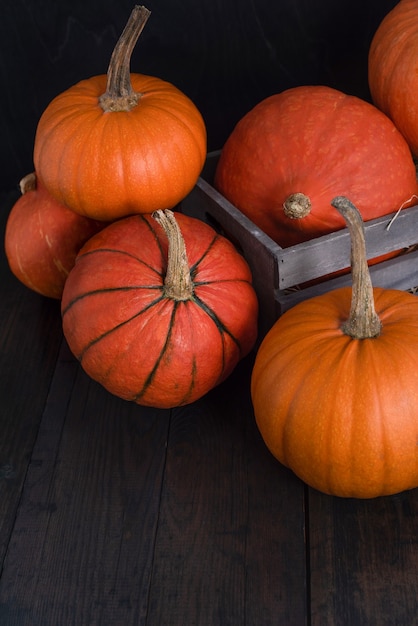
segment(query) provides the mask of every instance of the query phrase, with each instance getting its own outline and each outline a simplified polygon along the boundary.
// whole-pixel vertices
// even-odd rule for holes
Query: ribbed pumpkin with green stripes
[[[168,210],[128,217],[113,223],[89,240],[81,250],[65,284],[62,300],[63,331],[69,347],[89,376],[119,397],[147,406],[170,408],[193,402],[225,379],[240,360],[250,352],[256,340],[258,304],[249,267],[230,241],[199,219]]]

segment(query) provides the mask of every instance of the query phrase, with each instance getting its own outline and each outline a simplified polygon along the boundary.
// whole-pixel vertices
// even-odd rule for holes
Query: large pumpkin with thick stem
[[[114,394],[143,405],[166,408],[187,404],[199,398],[228,376],[241,358],[250,351],[256,340],[258,303],[251,281],[251,273],[246,262],[229,241],[200,220],[170,211],[158,211],[153,217],[149,215],[127,217],[112,224],[87,242],[81,251],[66,283],[62,300],[63,329],[70,348],[88,374]]]
[[[328,494],[346,497],[368,498],[392,494],[418,486],[418,298],[409,293],[372,287],[366,261],[364,239],[360,214],[346,198],[338,198],[333,201],[346,217],[352,235],[353,287],[332,291],[299,304],[285,313],[275,324],[264,339],[257,354],[252,375],[251,390],[256,420],[263,439],[273,455],[308,484]]]
[[[390,119],[374,106],[361,99],[324,86],[299,86],[274,95],[260,102],[240,120],[223,147],[217,167],[214,184],[225,197],[282,247],[287,247],[345,227],[344,220],[329,204],[335,195],[346,195],[355,203],[366,221],[416,203],[417,188],[415,166],[407,143]]]
[[[144,7],[136,6],[112,56],[107,75],[99,75],[80,82],[57,96],[48,106],[40,118],[35,136],[34,161],[38,176],[50,193],[59,201],[79,213],[97,219],[108,221],[134,213],[148,213],[155,210],[173,207],[185,197],[196,183],[206,158],[206,130],[202,116],[192,101],[172,84],[158,78],[130,72],[129,65],[132,50],[149,14]]]
[[[416,0],[401,0],[384,18],[378,27],[374,35],[369,49],[368,68],[368,77],[370,90],[374,104],[390,117],[406,139],[414,155],[418,158],[418,105],[416,99],[416,95],[418,88],[418,4]]]

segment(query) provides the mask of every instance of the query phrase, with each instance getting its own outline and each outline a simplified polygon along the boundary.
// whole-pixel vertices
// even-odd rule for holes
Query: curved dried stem
[[[106,112],[129,111],[137,105],[140,95],[133,90],[131,82],[130,71],[130,62],[132,53],[138,39],[149,17],[151,12],[143,6],[136,5],[132,11],[128,21],[113,51],[110,61],[107,73],[107,83],[106,92],[99,99],[100,106]]]
[[[332,199],[331,205],[335,207],[343,217],[346,222],[351,238],[351,262],[352,284],[352,299],[349,317],[342,327],[343,332],[351,337],[359,339],[377,337],[381,331],[381,321],[375,310],[373,287],[367,262],[364,225],[362,217],[358,209],[344,195]]]
[[[193,295],[193,285],[186,250],[185,242],[173,211],[167,209],[155,211],[152,215],[154,219],[158,222],[165,232],[168,239],[168,254],[166,275],[164,281],[164,294],[168,297],[178,301],[182,301],[191,299]]]

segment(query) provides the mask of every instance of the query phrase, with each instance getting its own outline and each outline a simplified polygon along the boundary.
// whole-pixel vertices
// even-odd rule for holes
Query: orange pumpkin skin
[[[27,287],[40,294],[51,298],[60,299],[67,277],[75,262],[76,255],[86,241],[106,225],[79,215],[56,201],[38,182],[37,187],[24,192],[12,207],[7,221],[4,240],[6,256],[12,273]]]
[[[182,214],[175,214],[186,245],[193,287],[193,298],[180,302],[166,295],[164,289],[167,258],[167,239],[161,227],[148,215],[127,217],[107,227],[84,246],[66,283],[62,301],[63,330],[70,348],[88,374],[115,395],[144,405],[165,408],[187,404],[199,398],[229,375],[239,360],[251,350],[256,340],[258,303],[252,285],[249,267],[230,242],[201,221]]]
[[[369,87],[374,104],[389,116],[406,139],[414,155],[418,157],[418,106],[415,95],[418,89],[418,6],[416,0],[401,0],[384,18],[374,35],[369,49],[368,68]]]
[[[309,485],[325,493],[345,497],[368,498],[397,493],[418,486],[418,299],[410,293],[374,288],[375,305],[383,327],[381,336],[370,339],[354,339],[342,333],[341,324],[347,319],[350,308],[351,287],[330,292],[299,304],[282,316],[265,337],[257,354],[252,375],[251,390],[256,420],[264,441],[274,456]]]
[[[131,214],[146,213],[174,206],[188,194],[195,184],[206,159],[206,129],[202,116],[191,100],[173,85],[160,79],[139,74],[130,74],[133,91],[141,94],[137,106],[128,111],[106,112],[100,106],[99,99],[106,91],[107,75],[95,76],[80,82],[57,96],[48,106],[39,120],[34,144],[34,163],[39,177],[50,193],[59,201],[79,213],[93,218],[108,221]]]
[[[407,143],[391,121],[374,106],[358,98],[325,86],[303,86],[287,90],[262,101],[241,119],[227,140],[221,153],[214,179],[215,187],[233,204],[282,247],[287,247],[345,227],[343,218],[330,207],[330,200],[337,195],[347,195],[358,207],[365,221],[413,204],[416,200],[417,187],[415,166]],[[311,199],[311,211],[306,217],[296,219],[286,216],[283,207],[287,199],[294,193],[302,193]]]

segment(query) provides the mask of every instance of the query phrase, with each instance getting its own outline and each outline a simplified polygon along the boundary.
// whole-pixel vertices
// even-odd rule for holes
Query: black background
[[[193,100],[203,115],[208,129],[208,151],[220,148],[237,121],[262,98],[290,87],[305,84],[325,84],[370,100],[367,82],[367,53],[372,36],[385,14],[397,4],[396,0],[147,0],[145,4],[152,13],[132,56],[131,71],[157,76],[173,83]],[[2,0],[0,18],[0,72],[2,84],[0,103],[0,191],[16,188],[21,177],[33,169],[32,152],[36,125],[43,110],[54,96],[84,78],[106,72],[112,50],[134,5],[130,0]]]

